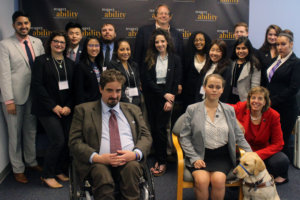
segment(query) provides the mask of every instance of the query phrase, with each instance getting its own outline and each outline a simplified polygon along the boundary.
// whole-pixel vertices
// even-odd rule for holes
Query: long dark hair
[[[80,56],[80,61],[86,63],[88,65],[92,64],[91,63],[91,61],[90,61],[87,49],[88,44],[90,40],[94,39],[98,41],[100,46],[100,51],[98,55],[96,56],[95,61],[96,65],[99,67],[103,66],[102,65],[103,60],[103,56],[102,51],[101,52],[102,46],[100,44],[99,38],[98,38],[95,36],[90,36],[86,38],[83,44],[83,47],[82,52]]]
[[[218,62],[217,66],[214,72],[215,73],[222,74],[226,69],[230,63],[230,61],[227,57],[227,47],[226,43],[222,40],[218,39],[216,39],[212,41],[210,45],[209,50],[211,49],[213,45],[217,45],[220,49],[222,53],[222,57],[221,58]],[[212,61],[208,55],[208,61],[204,66],[202,71],[201,69],[201,73],[206,74],[206,73],[211,67],[213,62]]]
[[[116,61],[120,60],[118,58],[118,53],[117,53],[121,43],[123,42],[127,42],[129,46],[131,51],[131,55],[127,62],[131,64],[132,62],[132,49],[129,41],[125,38],[120,38],[115,42],[114,47],[112,58],[112,60]]]
[[[65,41],[65,48],[63,52],[63,56],[65,57],[66,56],[69,45],[69,39],[66,34],[65,32],[57,31],[53,31],[50,35],[46,42],[44,46],[45,48],[45,53],[49,55],[51,55],[51,43],[56,36],[60,36],[64,37]]]
[[[155,40],[158,35],[163,35],[165,38],[167,42],[167,52],[168,54],[172,54],[174,52],[173,43],[171,38],[169,32],[168,32],[164,30],[159,28],[159,29],[154,30],[149,41],[149,47],[148,47],[146,56],[145,61],[147,64],[149,69],[150,69],[155,65],[156,61],[156,59],[159,53],[156,48],[155,45]]]
[[[267,29],[265,35],[265,39],[263,44],[260,49],[262,52],[267,53],[271,50],[271,46],[272,46],[268,41],[267,39],[269,31],[272,29],[274,29],[275,30],[277,37],[281,31],[281,28],[278,26],[274,24],[271,24]]]
[[[205,54],[208,55],[210,45],[211,41],[210,37],[205,33],[201,31],[197,31],[193,32],[191,36],[190,36],[186,46],[186,54],[185,58],[188,64],[189,63],[194,61],[194,57],[196,53],[200,53],[198,54],[203,55]],[[200,50],[197,50],[194,44],[194,41],[196,37],[198,34],[202,34],[204,38],[205,42],[205,45],[203,49],[199,51]]]
[[[248,54],[245,59],[247,63],[249,60],[250,64],[250,73],[252,74],[254,70],[254,66],[255,68],[256,66],[257,70],[260,70],[260,64],[258,59],[254,56],[253,49],[252,45],[250,41],[247,37],[239,37],[236,41],[234,45],[233,53],[232,56],[232,60],[237,60],[238,58],[237,54],[236,53],[236,47],[241,44],[244,44],[248,50]]]

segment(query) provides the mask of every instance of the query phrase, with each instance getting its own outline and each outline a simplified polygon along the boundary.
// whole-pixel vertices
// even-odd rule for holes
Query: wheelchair
[[[81,182],[80,181],[75,168],[74,162],[73,161],[69,168],[69,179],[70,177],[69,194],[70,200],[93,200],[92,187],[88,178],[85,179],[83,183]],[[140,178],[139,182],[140,190],[140,196],[139,200],[155,200],[154,183],[153,176],[147,163],[143,165],[143,169],[144,175]],[[119,199],[120,192],[118,190],[118,186],[116,183],[115,195],[115,199]]]

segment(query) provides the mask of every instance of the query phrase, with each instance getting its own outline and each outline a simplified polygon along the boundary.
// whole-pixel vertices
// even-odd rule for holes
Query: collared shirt
[[[279,65],[275,71],[279,69],[278,68],[280,68],[280,66],[281,66],[288,60],[291,55],[292,55],[293,51],[291,51],[285,58],[281,58],[281,56],[279,55],[276,60],[277,61],[274,61],[272,65],[267,69],[267,77],[269,77],[269,74],[272,69],[277,63],[280,59],[281,61],[280,65]]]
[[[79,45],[77,45],[74,49],[70,48],[69,48],[67,52],[67,56],[69,59],[71,55],[71,51],[73,51],[75,55],[74,56],[74,57],[76,61],[77,52],[78,54]]]
[[[211,149],[215,149],[223,146],[227,144],[228,142],[228,136],[229,130],[227,122],[223,111],[220,105],[220,103],[217,108],[214,120],[214,122],[212,122],[210,118],[207,114],[206,108],[205,111],[205,148]]]
[[[111,61],[114,47],[114,42],[113,42],[109,44],[104,44],[103,45],[103,57],[105,58],[106,49],[107,45],[109,45],[110,49],[110,59]]]
[[[160,84],[164,84],[166,83],[166,79],[168,68],[168,55],[167,55],[163,58],[159,55],[158,57],[157,55],[156,68],[156,78],[157,82],[155,83]]]
[[[17,35],[16,36],[19,41],[21,45],[23,50],[24,50],[26,56],[27,54],[24,42],[26,40],[29,47],[30,51],[32,55],[33,61],[35,60],[35,54],[31,43],[28,34],[27,37],[24,39],[22,38]],[[27,59],[28,61],[28,56]]]
[[[164,29],[160,27],[162,26],[159,26],[159,25],[156,21],[155,25],[156,29],[160,28],[162,29]],[[167,31],[170,32],[170,26],[169,24]]]
[[[108,107],[101,99],[102,113],[102,122],[98,122],[103,124],[102,125],[102,130],[101,143],[99,151],[99,155],[106,154],[110,153],[110,144],[109,123],[109,119],[111,114],[109,109],[114,109],[117,120],[119,131],[122,150],[126,150],[133,151],[134,146],[134,144],[131,129],[129,123],[127,119],[120,108],[120,104],[119,103],[115,106],[112,108]],[[142,159],[142,153],[139,149],[135,149],[134,151],[139,154],[140,160]],[[97,153],[93,153],[90,158],[90,163],[92,163],[92,160],[93,156]]]

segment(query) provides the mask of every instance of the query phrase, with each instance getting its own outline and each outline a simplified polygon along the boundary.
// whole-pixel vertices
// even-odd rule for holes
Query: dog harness
[[[263,183],[262,180],[263,182],[263,178],[260,180],[254,183],[250,183],[243,181],[243,185],[245,185],[249,187],[248,193],[249,191],[250,193],[251,189],[254,189],[255,192],[258,188],[271,187],[269,186],[274,186],[275,184],[273,176],[270,177],[273,178],[269,181]]]

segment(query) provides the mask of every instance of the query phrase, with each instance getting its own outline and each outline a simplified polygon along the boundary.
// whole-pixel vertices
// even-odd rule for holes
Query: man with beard
[[[116,34],[115,27],[113,24],[103,24],[101,28],[101,43],[102,41],[101,47],[104,59],[103,70],[104,72],[106,69],[106,68],[112,57],[113,52],[114,48],[114,42],[116,38]]]
[[[16,181],[23,183],[29,182],[24,174],[25,169],[25,165],[32,169],[40,171],[43,170],[38,165],[36,158],[35,142],[36,134],[36,118],[31,113],[31,98],[30,94],[31,74],[31,68],[36,57],[44,53],[44,49],[41,40],[37,38],[28,35],[31,27],[31,23],[29,17],[26,13],[17,10],[12,17],[15,34],[8,38],[1,41],[0,44],[0,87],[1,91],[0,95],[0,99],[2,103],[2,107],[7,125],[8,131],[9,156],[13,171]],[[23,161],[22,155],[24,155],[25,164]]]
[[[68,50],[67,53],[67,57],[74,61],[76,63],[80,62],[79,61],[82,50],[82,45],[81,47],[80,42],[82,38],[82,27],[80,24],[72,22],[66,23],[65,30],[70,41],[70,45]]]
[[[143,174],[142,166],[145,164],[146,158],[151,148],[152,140],[150,133],[145,123],[139,108],[132,104],[119,102],[121,97],[122,87],[125,81],[125,77],[118,71],[112,69],[102,72],[100,80],[100,91],[102,95],[101,100],[81,104],[75,107],[74,114],[69,137],[69,144],[71,153],[74,159],[75,166],[81,180],[88,176],[92,179],[92,187],[95,200],[104,199],[114,199],[114,193],[115,183],[118,183],[122,199],[139,199],[140,192],[138,181]]]

